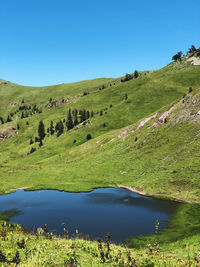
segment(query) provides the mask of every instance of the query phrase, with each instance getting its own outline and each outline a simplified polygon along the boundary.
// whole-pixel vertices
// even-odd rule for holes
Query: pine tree
[[[59,128],[59,122],[57,122],[55,127],[55,131],[58,132]]]
[[[86,111],[85,108],[82,112],[82,122],[86,120]]]
[[[30,145],[33,144],[33,140],[31,138],[30,143]]]
[[[93,109],[91,112],[91,117],[95,116],[94,115]]]
[[[69,109],[68,112],[67,116],[67,120],[66,125],[68,130],[73,129],[73,127],[74,127],[71,113],[71,109]]]
[[[138,78],[139,74],[137,70],[135,70],[134,73],[134,78]]]
[[[54,130],[53,121],[51,121],[50,128],[50,134],[53,135],[54,134]]]
[[[90,135],[89,133],[86,137],[87,141],[88,140],[92,139],[91,133]]]
[[[125,100],[129,99],[128,98],[127,92],[125,95]]]
[[[36,148],[32,147],[30,151],[30,154],[36,151]]]
[[[9,118],[9,114],[6,121],[7,122],[8,122],[12,121],[10,117]]]
[[[90,112],[88,110],[86,113],[86,118],[87,120],[90,116]]]
[[[21,119],[25,118],[24,117],[24,114],[22,110]]]
[[[43,121],[42,120],[39,122],[38,131],[38,135],[40,138],[40,140],[43,140],[45,136],[45,130]]]
[[[78,125],[79,121],[78,123],[78,116],[77,118],[78,112],[75,108],[74,113],[74,126]]]
[[[40,138],[39,147],[43,146],[43,143],[41,139]]]
[[[58,128],[57,137],[59,137],[64,131],[64,126],[62,121],[60,119],[60,122],[58,124]]]
[[[4,120],[3,117],[0,117],[1,124],[4,124]]]

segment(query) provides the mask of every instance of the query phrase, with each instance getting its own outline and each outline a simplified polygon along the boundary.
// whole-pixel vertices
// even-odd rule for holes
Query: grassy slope
[[[8,107],[18,93],[16,102],[20,102],[23,97],[26,103],[40,103],[44,112],[25,119],[16,119],[12,122],[0,126],[0,130],[11,125],[15,127],[18,122],[20,126],[19,134],[2,142],[0,146],[1,176],[1,193],[11,189],[28,186],[35,189],[42,188],[53,188],[62,190],[77,191],[90,190],[95,187],[106,186],[114,186],[118,183],[132,186],[149,194],[155,194],[165,197],[171,197],[188,200],[199,200],[199,169],[198,165],[199,145],[198,131],[199,125],[199,120],[172,124],[168,123],[158,128],[147,129],[146,125],[141,129],[133,133],[124,141],[118,137],[123,127],[136,128],[139,120],[159,110],[160,114],[178,100],[182,98],[183,94],[188,92],[188,87],[193,86],[193,95],[199,92],[200,78],[200,71],[199,67],[170,64],[167,67],[122,84],[117,80],[108,80],[108,84],[112,83],[112,87],[108,86],[99,92],[98,87],[107,81],[99,79],[71,85],[60,85],[56,87],[50,87],[50,93],[45,93],[45,98],[42,98],[41,90],[49,91],[45,88],[33,88],[33,97],[25,97],[25,88],[20,95],[19,87],[11,84],[1,85],[1,95],[10,92],[9,96],[1,106]],[[30,138],[37,136],[38,120],[43,119],[45,126],[49,126],[51,119],[55,122],[66,117],[68,107],[84,108],[96,111],[107,108],[103,116],[95,115],[85,127],[65,133],[58,138],[54,135],[45,138],[43,147],[38,149],[38,143],[31,145],[37,148],[36,152],[28,156],[31,147],[29,144]],[[55,95],[61,94],[57,99],[64,97],[79,96],[77,99],[53,109],[45,109],[44,106],[51,96],[54,100]],[[86,143],[86,136],[90,132],[93,139]],[[86,96],[81,96],[84,91],[91,92]],[[128,94],[128,100],[123,100],[126,93]],[[125,171],[126,175],[121,175],[120,171]],[[106,121],[106,127],[100,126]],[[25,125],[27,120],[30,126]],[[78,141],[73,145],[74,139]],[[137,135],[138,141],[134,141]],[[182,108],[181,103],[178,108]],[[195,143],[191,142],[195,138]],[[149,124],[154,123],[150,120]],[[111,103],[113,107],[109,108]]]
[[[37,231],[39,235],[24,233],[20,226],[6,225],[1,225],[0,228],[1,233],[0,240],[0,250],[1,254],[0,261],[0,266],[16,266],[14,262],[16,262],[16,252],[19,253],[17,266],[24,266],[29,267],[36,266],[40,267],[65,266],[117,266],[183,266],[198,266],[199,256],[198,252],[199,248],[198,244],[200,241],[199,236],[192,237],[193,239],[185,237],[184,239],[172,242],[165,247],[160,245],[156,237],[155,237],[144,247],[140,249],[129,249],[124,246],[117,246],[113,244],[109,245],[109,252],[106,258],[106,254],[108,250],[106,243],[102,243],[102,249],[98,249],[98,244],[95,240],[93,242],[80,239],[72,239],[66,240],[53,236],[41,234],[41,230]],[[23,238],[24,240],[24,246],[20,248]]]

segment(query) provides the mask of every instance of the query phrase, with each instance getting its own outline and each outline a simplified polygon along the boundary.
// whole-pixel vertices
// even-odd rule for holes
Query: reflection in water
[[[42,226],[47,222],[49,230],[54,231],[63,235],[63,227],[67,228],[70,234],[74,233],[76,228],[83,234],[88,235],[92,238],[103,237],[110,231],[112,238],[115,242],[119,242],[131,236],[137,236],[143,234],[154,233],[155,220],[159,220],[161,228],[165,227],[170,215],[176,208],[178,204],[171,201],[158,200],[143,196],[140,196],[135,193],[123,189],[106,188],[102,189],[97,189],[88,193],[77,193],[61,192],[54,190],[27,191],[20,190],[11,194],[0,196],[0,214],[3,210],[18,209],[21,213],[11,218],[11,221],[15,222],[27,227],[35,229]]]

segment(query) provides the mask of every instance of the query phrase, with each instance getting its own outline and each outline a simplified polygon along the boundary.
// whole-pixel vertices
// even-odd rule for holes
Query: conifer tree
[[[40,138],[39,147],[43,146],[43,143],[41,139]]]
[[[55,131],[58,132],[59,128],[59,122],[57,122],[55,127]]]
[[[71,109],[69,109],[68,112],[67,116],[67,120],[66,125],[68,130],[72,129],[74,127],[71,113]]]
[[[10,117],[9,118],[9,114],[6,121],[7,122],[8,122],[12,121]]]
[[[51,121],[50,128],[50,134],[53,135],[54,133],[54,128],[53,121]]]
[[[139,74],[137,70],[135,70],[134,73],[134,78],[138,78]]]
[[[60,120],[58,124],[57,138],[58,137],[64,132],[64,126],[62,121]]]
[[[38,131],[38,135],[40,138],[40,140],[43,140],[45,136],[45,130],[43,121],[42,120],[39,122]]]
[[[78,116],[77,118],[78,112],[75,108],[74,113],[74,126],[78,125],[79,121],[78,123]]]
[[[82,112],[82,121],[84,121],[88,118],[85,116],[87,116],[85,108]]]
[[[86,113],[86,118],[87,120],[90,116],[90,114],[88,110]]]
[[[33,140],[31,138],[30,143],[30,145],[33,144]]]
[[[4,124],[4,120],[3,117],[0,117],[1,124]]]

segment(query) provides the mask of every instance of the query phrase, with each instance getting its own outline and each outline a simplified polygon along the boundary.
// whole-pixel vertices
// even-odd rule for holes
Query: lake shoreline
[[[0,195],[8,194],[16,192],[18,190],[32,191],[47,190],[54,190],[62,192],[77,193],[82,193],[91,192],[96,189],[111,188],[119,188],[131,191],[132,192],[139,194],[139,195],[153,198],[158,199],[168,200],[175,201],[181,203],[189,203],[198,204],[200,203],[200,199],[199,201],[183,199],[174,197],[172,196],[161,195],[154,193],[156,194],[149,194],[143,191],[140,191],[130,186],[126,185],[118,184],[114,184],[116,185],[111,185],[99,187],[92,187],[91,189],[85,190],[71,190],[52,188],[43,188],[25,187],[21,187],[14,189],[13,188],[8,190],[8,191],[0,193]]]

